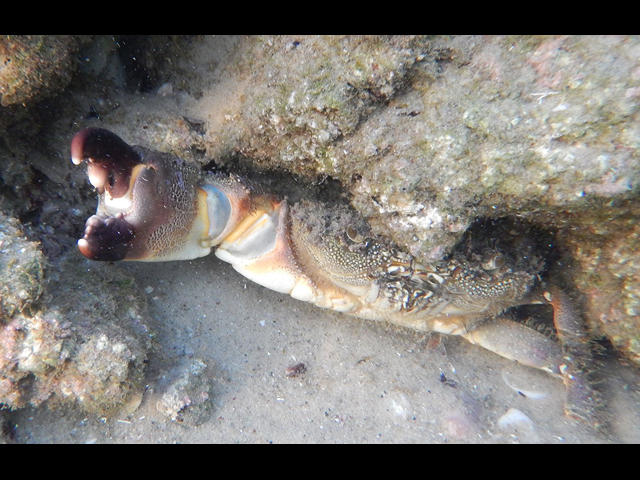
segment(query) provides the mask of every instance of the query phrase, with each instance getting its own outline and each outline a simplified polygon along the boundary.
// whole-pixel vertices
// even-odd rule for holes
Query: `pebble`
[[[508,434],[518,442],[527,443],[536,443],[540,441],[533,421],[525,414],[521,411],[515,408],[509,408],[506,413],[501,416],[497,421],[497,425],[500,430]]]

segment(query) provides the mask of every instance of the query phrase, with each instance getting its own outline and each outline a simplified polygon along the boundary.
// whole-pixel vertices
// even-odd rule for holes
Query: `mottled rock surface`
[[[12,105],[32,103],[59,92],[69,84],[75,69],[74,62],[74,55],[78,47],[78,36],[66,35],[1,35],[0,40],[0,104],[5,107]]]
[[[13,409],[30,405],[37,406],[47,400],[49,405],[75,404],[87,412],[105,413],[113,410],[141,391],[144,366],[151,343],[145,303],[140,300],[138,290],[131,279],[115,270],[98,265],[90,265],[75,252],[49,266],[45,275],[43,269],[44,257],[38,245],[23,238],[18,220],[0,214],[0,276],[1,280],[0,343],[0,406]]]
[[[3,320],[21,312],[33,303],[38,300],[43,290],[44,268],[45,260],[38,243],[29,241],[25,236],[19,222],[15,219],[4,214],[0,210],[0,325]]]
[[[160,387],[163,393],[156,403],[156,409],[163,415],[174,421],[191,425],[198,425],[210,415],[213,408],[212,399],[213,369],[200,359],[192,358],[184,361],[184,365],[175,366],[172,371],[162,376],[160,382]]]

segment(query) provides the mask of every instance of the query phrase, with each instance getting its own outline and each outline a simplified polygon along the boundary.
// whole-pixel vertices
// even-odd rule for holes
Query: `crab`
[[[598,426],[599,399],[589,380],[591,360],[588,331],[565,291],[541,279],[547,263],[549,242],[530,225],[512,219],[486,220],[469,229],[458,247],[445,260],[431,266],[422,263],[398,246],[371,233],[367,223],[346,207],[329,206],[317,201],[303,201],[292,205],[238,175],[203,171],[191,162],[140,146],[131,146],[115,134],[104,129],[89,128],[76,133],[70,146],[73,164],[88,163],[88,178],[98,193],[97,213],[89,218],[77,247],[88,260],[157,262],[192,259],[214,253],[247,278],[267,288],[322,307],[366,319],[386,321],[416,330],[456,335],[507,358],[544,371],[561,379],[566,386],[565,415]],[[543,303],[552,306],[557,339],[499,315],[512,306]]]

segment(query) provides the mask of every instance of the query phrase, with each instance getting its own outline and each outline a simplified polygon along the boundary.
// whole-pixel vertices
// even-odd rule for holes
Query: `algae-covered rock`
[[[89,264],[75,252],[51,266],[46,277],[43,272],[43,255],[37,243],[27,241],[22,235],[19,222],[1,213],[0,241],[3,245],[0,256],[0,274],[2,278],[2,309],[0,323],[0,404],[14,409],[30,405],[37,406],[46,401],[50,406],[73,404],[88,412],[105,413],[113,410],[141,392],[145,363],[151,343],[145,304],[132,280],[116,270]]]
[[[171,420],[192,425],[197,425],[203,422],[213,409],[212,398],[213,378],[213,371],[215,367],[211,367],[199,358],[189,358],[161,378],[160,384],[162,394],[156,405],[156,409]]]
[[[632,215],[610,221],[606,221],[582,228],[566,241],[573,254],[576,264],[572,270],[574,283],[583,294],[586,309],[592,330],[607,337],[618,350],[624,353],[632,360],[640,365],[640,227],[637,222],[640,212],[636,206]]]
[[[388,235],[426,261],[445,257],[475,217],[517,215],[557,227],[593,222],[611,199],[627,199],[637,194],[640,172],[637,151],[640,140],[637,118],[640,99],[640,42],[632,37],[362,37],[271,36],[245,39],[212,71],[191,83],[210,85],[188,113],[203,120],[204,142],[209,157],[225,163],[246,156],[255,165],[297,173],[316,183],[329,176],[341,182],[353,206],[369,220],[378,232]]]
[[[339,36],[266,36],[248,38],[229,45],[222,39],[219,47],[208,44],[201,46],[200,50],[211,48],[211,53],[202,54],[199,61],[214,62],[218,70],[199,70],[201,76],[191,81],[191,90],[199,90],[202,97],[191,113],[205,123],[207,152],[213,158],[225,157],[238,152],[259,163],[282,167],[304,175],[335,174],[334,169],[326,158],[326,148],[345,136],[350,135],[371,112],[394,96],[407,83],[412,65],[417,61],[418,47],[426,41],[423,37]],[[215,55],[216,48],[231,48],[230,55],[220,58]],[[212,74],[221,77],[214,81],[209,80]]]
[[[28,306],[38,300],[43,291],[44,271],[44,257],[37,243],[27,240],[18,221],[0,211],[0,325],[7,318],[22,311]]]
[[[78,43],[77,36],[67,35],[1,35],[0,40],[0,105],[5,106],[35,102],[60,91],[69,84],[75,68],[73,54],[77,51]]]

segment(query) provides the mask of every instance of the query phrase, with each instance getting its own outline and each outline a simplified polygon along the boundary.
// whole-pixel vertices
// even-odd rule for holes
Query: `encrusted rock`
[[[26,307],[37,301],[43,291],[44,271],[45,260],[39,248],[38,243],[29,241],[24,235],[20,223],[15,219],[0,212],[0,325],[8,318],[23,311]]]
[[[37,243],[27,241],[22,235],[19,222],[0,213],[0,241],[3,245],[0,255],[2,299],[0,316],[0,406],[18,408],[28,405],[37,406],[46,401],[51,405],[77,404],[83,410],[102,414],[113,410],[141,391],[146,357],[151,343],[145,304],[139,296],[138,290],[130,278],[112,269],[103,269],[98,265],[89,266],[74,252],[51,268],[46,279],[43,273],[43,255]]]
[[[156,406],[158,411],[173,421],[184,422],[191,424],[200,424],[211,411],[213,407],[212,401],[212,389],[213,385],[211,369],[205,362],[197,358],[190,358],[167,374],[161,380],[162,395]]]
[[[77,50],[78,42],[76,36],[68,35],[1,35],[0,40],[0,104],[5,107],[10,105],[31,103],[42,99],[63,89],[70,82],[74,68],[73,53]]]

